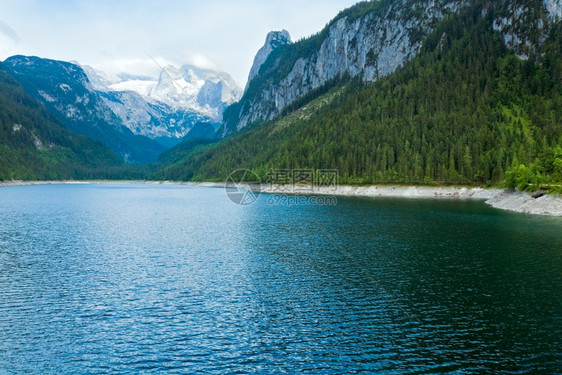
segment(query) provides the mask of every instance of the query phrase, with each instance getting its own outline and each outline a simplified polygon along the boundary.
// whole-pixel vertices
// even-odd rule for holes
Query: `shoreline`
[[[329,189],[319,189],[305,195],[324,195],[354,197],[380,197],[414,199],[463,199],[480,200],[491,207],[502,210],[526,214],[557,217],[562,217],[562,195],[545,195],[536,199],[527,193],[494,188],[489,189],[474,187],[457,187],[401,186],[367,186],[363,187],[349,186],[338,186],[337,190]]]
[[[343,185],[336,188],[315,188],[312,192],[309,188],[295,191],[281,192],[266,185],[265,190],[262,185],[255,188],[263,193],[283,195],[314,195],[352,197],[379,197],[417,199],[468,199],[481,200],[491,207],[502,210],[534,215],[562,217],[562,195],[546,195],[536,199],[526,193],[509,191],[501,189],[486,189],[477,187],[417,186],[355,186]],[[136,184],[159,185],[177,185],[214,188],[224,188],[226,183],[209,182],[147,181],[143,180],[131,181],[124,180],[60,181],[21,181],[6,181],[0,182],[0,187],[38,185],[75,184],[79,185],[92,184]]]

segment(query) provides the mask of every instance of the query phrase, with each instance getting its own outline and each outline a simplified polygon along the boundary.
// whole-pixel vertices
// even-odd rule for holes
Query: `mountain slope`
[[[222,180],[234,170],[241,168],[253,169],[266,181],[269,169],[338,169],[343,183],[452,183],[477,184],[498,183],[523,163],[531,170],[525,183],[562,181],[562,33],[559,21],[527,33],[528,40],[541,40],[540,44],[530,46],[526,60],[519,59],[505,44],[505,36],[494,26],[501,10],[490,8],[485,1],[472,6],[435,24],[435,30],[428,35],[416,57],[397,71],[371,84],[366,84],[360,76],[343,86],[339,86],[295,112],[276,121],[264,123],[225,140],[220,144],[166,170],[163,177],[171,179]],[[546,14],[537,11],[536,25]]]
[[[165,179],[163,176],[167,175],[166,170],[172,170],[178,166],[176,165],[182,165],[184,161],[190,158],[198,153],[210,148],[217,140],[216,130],[213,124],[201,122],[196,124],[182,140],[179,144],[161,154],[155,167],[156,171],[152,177],[158,179]]]
[[[410,0],[394,1],[386,0],[364,2],[342,12],[319,33],[310,38],[278,48],[270,55],[260,70],[259,75],[251,81],[241,101],[227,109],[225,116],[223,134],[229,134],[250,124],[265,120],[270,120],[283,111],[286,107],[315,90],[334,80],[341,80],[350,77],[360,77],[365,82],[372,82],[391,73],[415,56],[426,36],[440,20],[464,7],[466,2],[457,0]]]
[[[186,109],[174,109],[167,105],[161,102],[146,99],[134,91],[109,91],[99,91],[100,96],[112,111],[133,134],[147,137],[159,143],[166,148],[169,148],[180,142],[182,137],[199,121],[211,121],[210,118]]]
[[[4,66],[0,63],[0,180],[8,180],[21,179],[25,180],[50,179],[116,178],[119,173],[124,173],[123,164],[117,156],[104,146],[83,136],[75,135],[69,131],[44,109],[42,105],[26,94],[21,86],[6,72]]]
[[[295,43],[283,46],[270,54],[259,73],[250,83],[241,101],[225,110],[222,135],[230,134],[250,124],[270,120],[282,113],[289,106],[306,98],[305,102],[314,97],[313,93],[332,81],[358,77],[365,83],[371,83],[392,73],[416,56],[426,38],[442,20],[480,2],[476,0],[382,0],[364,2],[342,12],[319,33],[312,37]],[[510,48],[514,48],[521,57],[527,56],[531,47],[540,45],[541,41],[536,30],[546,26],[560,13],[558,0],[548,0],[532,2],[521,0],[491,2],[481,1],[496,14],[493,19],[495,31],[501,31]],[[538,35],[534,40],[527,37],[532,34]]]
[[[82,68],[74,64],[34,57],[14,56],[7,59],[4,63],[10,74],[21,83],[25,91],[41,102],[52,113],[70,130],[75,133],[84,135],[103,143],[129,163],[136,164],[154,161],[165,148],[154,141],[142,136],[134,135],[119,119],[104,102],[102,98],[93,90],[87,77]]]
[[[178,143],[197,122],[213,122],[219,124],[222,120],[222,114],[225,108],[239,99],[242,91],[228,74],[186,65],[179,69],[172,66],[163,67],[159,77],[143,77],[120,74],[114,77],[105,75],[88,66],[83,67],[94,89],[98,91],[107,105],[134,134],[146,136],[169,147]]]

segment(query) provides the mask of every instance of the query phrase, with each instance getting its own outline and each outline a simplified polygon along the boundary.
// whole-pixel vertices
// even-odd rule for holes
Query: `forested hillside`
[[[165,168],[158,174],[157,178],[191,180],[223,180],[231,171],[241,168],[253,169],[266,181],[269,169],[338,168],[342,183],[465,184],[490,185],[505,182],[512,187],[534,188],[536,184],[557,185],[562,179],[562,33],[560,22],[554,23],[544,41],[530,52],[527,60],[518,58],[505,44],[504,39],[494,28],[494,11],[484,12],[482,6],[475,6],[470,10],[445,18],[425,41],[419,55],[395,73],[366,86],[358,79],[336,87],[287,117],[260,124],[182,161]],[[538,35],[529,35],[530,40],[541,39]],[[530,34],[537,29],[529,27]]]
[[[76,64],[66,62],[26,56],[12,56],[3,63],[8,73],[23,86],[25,92],[44,105],[47,110],[57,118],[59,122],[73,133],[83,135],[101,142],[127,162],[131,164],[145,164],[156,160],[158,155],[166,148],[155,141],[143,136],[133,134],[105,102],[100,94],[93,90],[87,76],[82,68]]]
[[[272,169],[337,169],[342,184],[454,184],[500,186],[530,190],[562,191],[562,30],[559,6],[553,1],[530,2],[513,0],[503,2],[442,0],[421,2],[384,0],[361,3],[339,14],[318,34],[295,43],[285,43],[272,50],[250,82],[242,100],[227,109],[219,136],[228,136],[216,142],[214,126],[201,122],[176,147],[161,154],[163,147],[148,139],[141,141],[128,130],[115,125],[107,107],[98,106],[82,69],[72,64],[22,56],[10,58],[10,68],[0,67],[0,180],[21,179],[147,179],[224,181],[231,172],[242,168],[254,170],[265,183]],[[100,143],[70,131],[106,141],[124,159],[133,163],[159,161],[149,166],[126,166],[114,153]]]
[[[42,105],[26,94],[21,86],[7,74],[0,64],[0,181],[17,179],[30,180],[47,179],[51,180],[68,179],[87,179],[118,178],[122,176],[134,175],[114,153],[101,144],[85,137],[72,134],[59,123],[53,116],[48,113]]]

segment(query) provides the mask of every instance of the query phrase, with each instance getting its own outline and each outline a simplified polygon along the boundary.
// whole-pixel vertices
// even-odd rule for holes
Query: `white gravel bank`
[[[348,186],[339,186],[335,188],[315,188],[313,192],[306,189],[299,189],[298,194],[342,196],[375,197],[418,198],[474,199],[484,200],[488,204],[494,208],[528,214],[555,216],[562,217],[562,197],[558,195],[546,195],[536,199],[525,193],[505,191],[505,190],[462,187],[396,186],[370,186],[366,187]],[[54,184],[119,183],[179,184],[191,186],[211,187],[220,188],[224,187],[224,183],[193,183],[189,182],[179,183],[164,181],[160,182],[142,181],[93,181],[89,182],[83,181],[0,181],[0,186],[12,186]],[[263,185],[259,188],[262,192],[274,194],[291,194],[291,192],[281,192],[275,189],[271,189],[269,185]]]
[[[380,197],[415,198],[437,198],[460,199],[473,199],[484,200],[486,204],[499,209],[528,214],[555,216],[562,216],[562,198],[558,195],[548,195],[535,199],[527,193],[513,192],[497,189],[470,188],[464,187],[445,187],[383,186],[356,187],[354,186],[340,186],[336,189],[324,188],[317,189],[309,194],[344,196]]]

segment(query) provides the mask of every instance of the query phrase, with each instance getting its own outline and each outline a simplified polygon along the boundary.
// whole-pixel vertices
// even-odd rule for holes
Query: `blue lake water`
[[[406,373],[556,373],[562,370],[562,219],[530,216],[499,211],[474,201],[338,198],[338,205],[270,205],[265,194],[251,206],[232,205],[222,189],[158,185],[102,184],[98,185],[50,185],[0,188],[0,374],[101,373]]]

